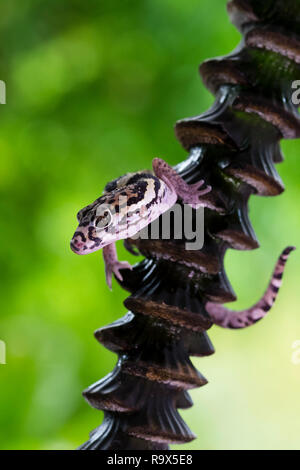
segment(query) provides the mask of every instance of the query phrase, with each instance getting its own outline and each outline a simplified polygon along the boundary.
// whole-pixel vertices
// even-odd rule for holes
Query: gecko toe
[[[209,184],[207,187],[200,191],[199,190],[199,194],[197,195],[202,196],[208,194],[210,191],[211,193],[212,188]]]
[[[115,276],[116,276],[118,280],[122,282],[123,281],[123,277],[119,271],[119,270],[118,268],[115,272]]]
[[[107,270],[106,275],[106,282],[110,290],[112,290],[112,274],[111,270],[109,273]]]
[[[125,261],[123,262],[117,262],[113,267],[113,272],[116,278],[121,282],[123,281],[123,277],[120,272],[120,270],[123,270],[128,269],[132,270],[132,266],[127,262]]]

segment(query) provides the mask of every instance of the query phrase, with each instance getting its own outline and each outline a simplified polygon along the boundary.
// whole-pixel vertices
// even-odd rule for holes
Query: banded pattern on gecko
[[[222,305],[210,302],[207,302],[205,306],[206,310],[212,318],[215,324],[225,328],[236,329],[244,328],[252,325],[264,317],[272,307],[277,297],[278,292],[281,286],[285,265],[291,252],[295,250],[295,247],[290,246],[283,250],[277,262],[269,284],[266,291],[260,300],[255,305],[248,309],[239,311],[230,310]]]
[[[178,198],[195,208],[201,205],[205,206],[205,201],[200,197],[211,191],[211,187],[200,189],[203,185],[204,181],[189,185],[163,160],[157,158],[152,161],[154,174],[149,171],[142,171],[134,173],[129,173],[107,184],[104,190],[104,194],[95,201],[78,212],[77,216],[79,225],[71,241],[71,249],[76,253],[82,255],[103,249],[107,284],[111,289],[112,274],[122,281],[121,269],[133,269],[127,261],[118,262],[115,241],[132,237],[155,220],[174,205]],[[289,255],[295,248],[287,247],[279,258],[267,290],[260,300],[251,308],[240,311],[233,311],[219,304],[207,301],[205,307],[215,324],[227,328],[243,328],[253,324],[265,316],[275,302],[281,283],[285,265]]]

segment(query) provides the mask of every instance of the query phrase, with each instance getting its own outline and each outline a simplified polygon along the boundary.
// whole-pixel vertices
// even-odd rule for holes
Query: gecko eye
[[[102,229],[109,226],[110,225],[112,221],[112,217],[111,213],[107,208],[100,216],[96,217],[95,224],[96,228],[101,229]]]

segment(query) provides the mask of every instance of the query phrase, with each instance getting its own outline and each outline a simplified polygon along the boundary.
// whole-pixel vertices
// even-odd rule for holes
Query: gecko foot
[[[113,273],[118,280],[123,281],[123,278],[120,272],[121,269],[128,269],[132,270],[133,267],[127,262],[126,261],[122,262],[118,261],[113,262],[115,263],[107,264],[106,267],[106,281],[110,289],[112,288],[112,275]]]
[[[201,204],[201,197],[210,192],[212,188],[209,184],[206,188],[201,189],[205,183],[204,179],[199,181],[199,182],[192,184],[186,185],[180,195],[181,198],[183,202],[190,205],[195,209],[197,209]]]
[[[169,165],[163,160],[159,158],[154,158],[152,162],[154,172],[156,176],[164,181],[176,194],[182,201],[184,203],[191,205],[195,210],[202,205],[204,201],[201,201],[201,197],[210,192],[212,188],[209,185],[205,188],[201,189],[205,183],[204,180],[201,180],[196,183],[190,185]]]

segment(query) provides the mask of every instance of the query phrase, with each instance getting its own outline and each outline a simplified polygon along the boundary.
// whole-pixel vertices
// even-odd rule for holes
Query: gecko
[[[104,194],[92,203],[78,212],[77,217],[79,225],[75,232],[71,241],[71,250],[80,255],[87,254],[102,249],[105,266],[106,280],[110,289],[112,284],[112,273],[122,282],[121,269],[133,269],[128,262],[118,260],[115,243],[116,241],[132,237],[155,220],[174,205],[178,199],[196,209],[201,206],[206,206],[207,202],[201,197],[211,191],[211,186],[204,187],[204,179],[192,184],[187,184],[173,168],[160,158],[154,158],[152,162],[153,171],[141,171],[134,173],[128,173],[107,184],[104,190]]]
[[[105,187],[103,195],[90,204],[79,211],[77,217],[79,224],[70,243],[71,249],[77,254],[82,255],[94,252],[102,249],[105,266],[105,271],[107,284],[111,289],[113,273],[121,282],[123,280],[120,270],[133,268],[127,261],[118,261],[115,241],[132,237],[155,220],[174,205],[178,199],[196,209],[201,206],[205,207],[208,203],[201,197],[211,191],[211,186],[203,188],[204,180],[188,185],[173,168],[160,158],[156,158],[152,160],[153,171],[141,171],[134,173],[128,173],[108,183]],[[287,259],[295,247],[287,247],[281,254],[277,262],[272,276],[266,291],[259,301],[252,307],[244,310],[238,311],[231,310],[220,304],[208,301],[205,304],[205,308],[215,325],[226,328],[237,329],[252,325],[265,316],[272,307],[277,297]]]

